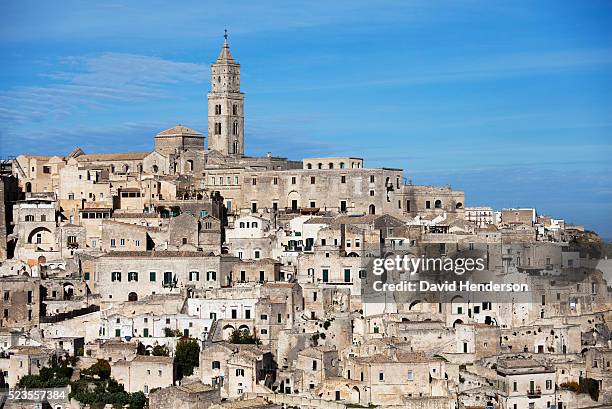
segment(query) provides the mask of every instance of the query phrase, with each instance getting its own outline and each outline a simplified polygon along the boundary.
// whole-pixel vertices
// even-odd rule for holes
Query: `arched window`
[[[153,172],[156,173],[159,171],[159,167],[157,165],[153,165],[152,168]]]
[[[371,215],[375,215],[376,213],[375,209],[375,205],[373,204],[372,203],[369,207],[369,214]]]
[[[345,163],[344,162],[340,162],[340,168],[343,169],[345,168]]]
[[[238,122],[234,122],[233,125],[233,135],[238,135]]]
[[[312,164],[310,163],[307,164],[307,169],[312,169]]]
[[[434,203],[434,207],[436,208],[440,208],[442,207],[442,203],[441,200],[436,200]]]
[[[322,169],[322,165],[323,167],[322,163],[318,163],[318,169]]]
[[[29,182],[28,181],[25,185],[25,191],[28,193],[32,192],[32,184]]]
[[[238,141],[234,141],[233,144],[233,153],[238,153]]]
[[[328,165],[329,169],[333,169],[334,168],[334,164],[330,162]]]
[[[459,201],[456,205],[456,209],[460,209],[463,208],[463,204],[460,202]]]
[[[215,105],[215,113],[216,115],[220,115],[221,113],[221,106],[222,105],[219,104]]]

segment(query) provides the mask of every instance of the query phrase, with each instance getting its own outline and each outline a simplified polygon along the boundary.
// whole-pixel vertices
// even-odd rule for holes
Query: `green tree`
[[[98,359],[97,362],[82,372],[83,375],[91,377],[97,377],[100,379],[105,380],[110,378],[111,370],[110,365],[108,361],[102,359]]]
[[[193,368],[199,366],[199,355],[200,349],[197,340],[189,338],[181,338],[176,345],[175,360],[178,371],[178,378],[180,379],[184,376],[189,376],[193,374]]]
[[[155,356],[169,356],[169,351],[167,347],[163,345],[156,345],[152,350],[152,355]]]
[[[235,329],[230,336],[229,342],[236,344],[259,344],[259,341],[256,336],[251,334],[248,330],[244,329],[243,330]]]

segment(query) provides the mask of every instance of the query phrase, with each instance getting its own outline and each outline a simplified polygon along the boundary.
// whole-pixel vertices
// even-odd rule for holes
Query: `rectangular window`
[[[112,247],[116,247],[116,243],[115,239],[111,239],[110,242],[110,246]]]
[[[552,388],[552,380],[546,380],[546,388],[547,390],[551,390]]]
[[[156,280],[156,272],[150,272],[150,280],[151,282],[155,282]]]
[[[343,175],[341,177],[341,183],[344,183],[342,184],[346,183],[346,177],[347,176]]]
[[[310,177],[310,182],[311,184],[315,184],[315,177],[313,176]]]
[[[296,178],[295,176],[291,178],[291,184],[296,184]]]
[[[257,185],[257,180],[256,178],[252,178],[252,184],[253,186]]]
[[[90,272],[85,272],[84,275],[84,280],[86,280],[86,281],[90,279]]]
[[[431,207],[431,203],[430,201],[426,201],[426,209],[430,209]]]
[[[273,179],[273,183],[274,185],[278,185],[278,177],[274,177]]]
[[[329,280],[329,270],[327,269],[323,269],[322,272],[322,276],[323,282],[328,282]]]
[[[345,269],[344,272],[344,282],[351,282],[351,270],[349,269]]]
[[[413,381],[414,379],[414,375],[412,370],[409,370],[407,374],[407,380],[409,381]]]
[[[383,372],[379,372],[379,381],[384,381],[384,374]]]

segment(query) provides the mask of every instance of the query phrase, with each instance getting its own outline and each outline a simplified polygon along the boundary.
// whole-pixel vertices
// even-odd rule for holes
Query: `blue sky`
[[[402,167],[415,184],[449,184],[466,192],[466,205],[489,205],[494,207],[535,206],[540,212],[583,224],[612,239],[612,3],[603,1],[512,1],[415,1],[255,2],[61,1],[2,1],[0,10],[0,156],[23,154],[66,154],[77,144],[87,152],[138,151],[152,149],[154,134],[179,122],[205,132],[209,66],[219,52],[224,28],[229,29],[231,50],[242,66],[242,86],[246,96],[246,148],[249,155],[272,153],[293,158],[326,155],[355,155],[364,157],[368,166]]]

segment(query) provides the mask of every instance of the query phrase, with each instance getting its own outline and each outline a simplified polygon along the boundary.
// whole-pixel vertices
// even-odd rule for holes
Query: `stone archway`
[[[358,387],[357,386],[353,386],[350,391],[350,399],[351,403],[358,404],[360,403],[360,391]]]
[[[28,243],[33,244],[41,244],[50,245],[54,244],[54,239],[53,235],[51,231],[45,227],[38,227],[33,229],[28,236]]]
[[[130,292],[128,295],[128,301],[130,302],[134,302],[138,300],[138,296],[136,292]]]

